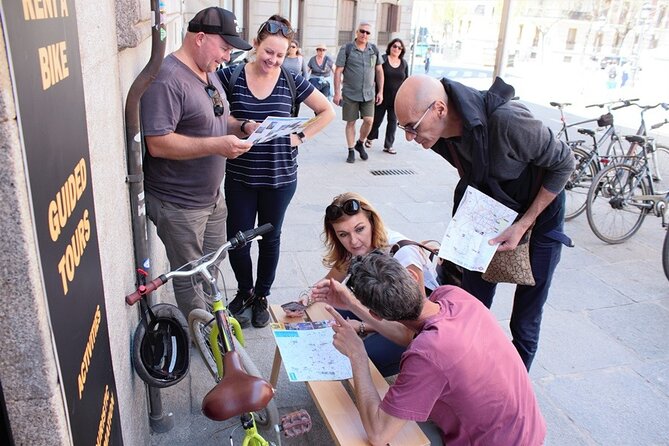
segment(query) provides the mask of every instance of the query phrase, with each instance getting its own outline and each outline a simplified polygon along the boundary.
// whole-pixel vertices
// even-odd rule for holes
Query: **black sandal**
[[[390,154],[397,154],[397,153],[392,147],[390,148],[384,148],[383,151]]]

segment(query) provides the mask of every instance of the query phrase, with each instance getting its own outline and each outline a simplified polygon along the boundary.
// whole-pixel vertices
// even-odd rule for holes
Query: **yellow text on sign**
[[[67,3],[67,0],[22,0],[22,4],[24,13],[24,18],[26,21],[65,17],[69,16],[69,11]]]
[[[65,41],[61,41],[47,46],[38,48],[38,53],[43,91],[46,90],[69,76],[69,69],[67,65],[67,53],[66,55],[67,46]]]

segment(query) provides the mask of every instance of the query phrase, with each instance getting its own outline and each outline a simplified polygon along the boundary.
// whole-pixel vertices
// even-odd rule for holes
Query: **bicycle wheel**
[[[597,168],[594,160],[587,151],[579,147],[575,147],[571,149],[576,160],[576,167],[565,187],[566,197],[565,220],[570,220],[581,214],[585,210],[587,201],[587,194],[593,179],[597,173]]]
[[[586,211],[589,225],[596,236],[606,243],[613,244],[620,243],[628,239],[637,232],[650,208],[648,203],[638,198],[641,195],[647,195],[649,188],[645,180],[636,169],[627,165],[613,165],[603,170],[596,176],[588,193]]]
[[[669,148],[661,145],[657,145],[655,152],[651,157],[651,172],[654,184],[654,188],[656,191],[663,192],[669,191]]]
[[[210,313],[201,309],[195,309],[190,312],[188,319],[188,323],[192,338],[208,370],[217,381],[219,380],[216,362],[209,343],[209,335],[212,329],[219,330],[216,326],[214,316]]]
[[[669,280],[669,227],[667,227],[664,241],[663,245],[662,256],[663,267],[666,278]]]

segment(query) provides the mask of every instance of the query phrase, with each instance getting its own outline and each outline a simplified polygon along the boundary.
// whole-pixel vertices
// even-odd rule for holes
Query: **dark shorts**
[[[374,100],[364,102],[352,101],[343,96],[342,101],[342,119],[347,122],[356,121],[357,119],[366,117],[373,118],[374,114],[375,102]]]

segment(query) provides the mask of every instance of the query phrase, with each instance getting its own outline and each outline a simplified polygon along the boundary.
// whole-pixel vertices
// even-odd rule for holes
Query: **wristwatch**
[[[302,132],[297,132],[296,135],[302,144],[303,143],[306,141],[306,135]]]
[[[245,129],[245,125],[250,122],[249,120],[245,120],[241,123],[240,128],[240,129],[243,134],[246,134]]]

